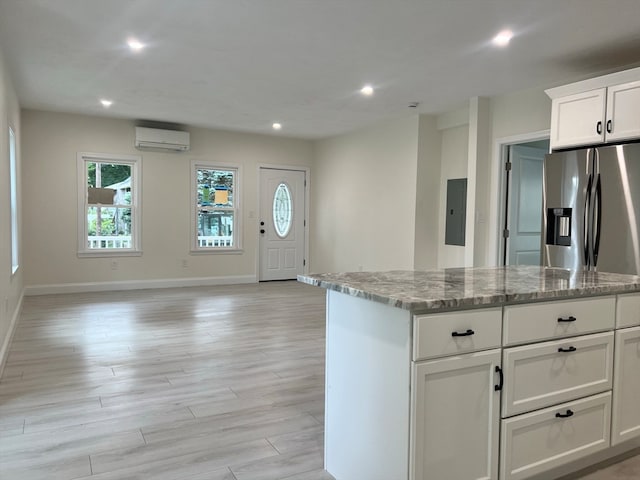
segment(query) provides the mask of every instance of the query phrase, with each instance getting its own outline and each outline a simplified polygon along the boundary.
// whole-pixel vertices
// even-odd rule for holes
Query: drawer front
[[[611,406],[611,393],[607,392],[502,421],[501,430],[500,479],[505,480],[519,480],[538,474],[592,454],[609,447]]]
[[[579,335],[613,329],[615,322],[615,296],[607,297],[592,299],[547,302],[535,304],[515,305],[506,306],[504,314],[504,346]]]
[[[640,326],[640,293],[635,293],[633,294],[627,294],[618,296],[616,314],[616,328],[622,328],[636,326]]]
[[[448,313],[420,315],[414,316],[414,338],[413,359],[417,360],[457,354],[499,347],[501,342],[502,308],[491,308]]]
[[[502,408],[502,416],[507,417],[612,389],[614,332],[602,333],[524,346],[505,349],[503,365],[505,379],[504,384]]]

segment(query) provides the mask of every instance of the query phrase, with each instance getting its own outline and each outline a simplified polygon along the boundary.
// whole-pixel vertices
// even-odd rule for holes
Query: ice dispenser
[[[546,245],[571,246],[572,212],[572,208],[547,208],[547,226]]]

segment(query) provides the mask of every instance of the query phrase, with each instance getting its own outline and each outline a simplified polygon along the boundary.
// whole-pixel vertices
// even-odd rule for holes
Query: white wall
[[[438,268],[461,267],[465,265],[465,246],[445,245],[446,205],[447,181],[450,179],[467,178],[468,145],[469,139],[469,125],[462,125],[441,130],[441,173],[439,191],[440,198],[439,202],[438,257]],[[467,212],[467,215],[473,215],[473,212]]]
[[[23,114],[24,234],[25,282],[27,287],[108,282],[145,281],[172,279],[219,279],[226,281],[257,279],[256,259],[258,239],[257,218],[249,218],[258,212],[258,164],[263,163],[309,167],[312,162],[312,142],[269,136],[191,128],[191,151],[185,153],[141,152],[134,148],[134,125],[133,121],[69,114],[24,110]],[[142,257],[117,257],[118,269],[113,271],[110,265],[113,258],[77,258],[77,200],[76,153],[82,151],[119,154],[142,154]],[[242,165],[241,193],[244,225],[243,254],[200,254],[190,256],[190,161],[194,158]],[[188,268],[182,268],[182,259],[188,259]]]
[[[439,215],[441,208],[440,203],[441,141],[436,117],[427,115],[419,115],[418,160],[416,182],[416,209],[415,232],[415,250],[414,267],[416,270],[437,268],[438,247]]]
[[[372,127],[317,142],[313,169],[311,266],[313,272],[402,269],[412,269],[414,262],[417,158],[418,152],[418,115],[385,122]]]
[[[0,52],[0,199],[0,262],[0,376],[6,357],[8,344],[20,308],[23,289],[23,275],[24,269],[21,265],[16,273],[12,275],[11,248],[11,235],[10,186],[9,142],[8,130],[10,126],[16,135],[18,172],[18,186],[20,182],[20,166],[22,133],[20,122],[20,111],[16,95],[8,74],[1,50]],[[20,255],[23,262],[26,257],[23,250]],[[19,214],[21,213],[19,196],[18,200]]]

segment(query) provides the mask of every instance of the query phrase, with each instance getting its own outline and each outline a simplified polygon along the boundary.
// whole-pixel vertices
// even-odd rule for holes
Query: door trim
[[[489,236],[489,248],[487,265],[499,266],[502,262],[502,258],[501,254],[504,248],[504,240],[502,236],[502,232],[505,221],[505,209],[503,208],[506,200],[506,173],[503,167],[504,163],[508,157],[509,146],[541,140],[547,140],[550,136],[550,129],[533,132],[498,138],[494,141],[492,165],[491,168],[492,172],[491,179],[497,182],[497,186],[490,197],[489,220],[488,230]]]
[[[260,238],[258,221],[262,207],[261,174],[261,169],[300,171],[305,173],[304,203],[305,201],[304,248],[303,257],[305,260],[303,267],[303,273],[308,275],[310,262],[309,253],[309,217],[310,207],[309,203],[310,181],[310,168],[301,166],[277,164],[257,163],[257,205],[256,218],[250,218],[249,221],[254,223],[256,243],[255,250],[255,269],[257,281],[260,282]]]

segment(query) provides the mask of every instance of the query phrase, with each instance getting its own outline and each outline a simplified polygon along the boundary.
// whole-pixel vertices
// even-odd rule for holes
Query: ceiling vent
[[[190,148],[190,133],[181,131],[159,129],[143,127],[135,127],[135,147],[138,149],[149,149],[179,152],[188,151]]]

